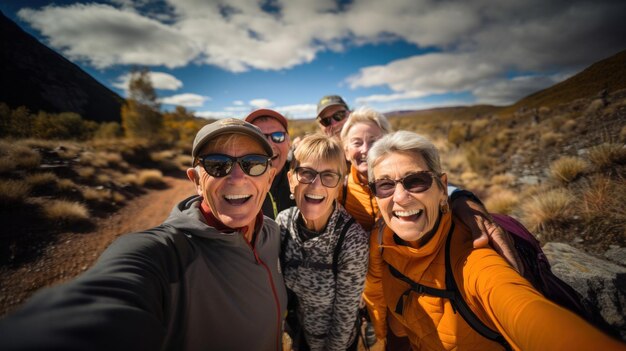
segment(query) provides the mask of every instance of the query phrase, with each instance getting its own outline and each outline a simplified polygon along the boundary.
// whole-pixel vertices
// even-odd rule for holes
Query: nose
[[[235,163],[237,164],[233,165],[233,168],[230,174],[228,176],[230,181],[231,180],[238,180],[243,179],[246,175],[239,164],[240,163]]]
[[[403,200],[408,196],[408,192],[404,187],[401,182],[396,182],[395,187],[393,195],[393,201],[397,203],[401,202]]]

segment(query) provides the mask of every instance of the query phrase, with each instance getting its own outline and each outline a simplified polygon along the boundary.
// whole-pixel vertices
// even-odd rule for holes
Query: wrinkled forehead
[[[248,154],[266,154],[261,144],[254,139],[246,135],[237,133],[233,133],[229,134],[224,134],[217,137],[206,143],[200,151],[199,155],[203,155],[211,153],[217,153],[226,154],[232,156],[238,156]]]

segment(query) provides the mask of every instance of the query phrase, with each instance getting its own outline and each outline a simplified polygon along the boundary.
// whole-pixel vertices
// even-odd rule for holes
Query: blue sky
[[[352,1],[308,0],[117,0],[84,2],[24,0],[0,3],[0,10],[25,30],[82,68],[102,83],[123,96],[129,72],[133,66],[143,66],[151,71],[151,79],[165,110],[181,105],[203,117],[242,117],[255,108],[273,108],[292,118],[313,118],[317,101],[325,94],[341,94],[352,108],[367,105],[382,112],[448,106],[483,104],[508,105],[529,94],[557,83],[597,61],[626,49],[626,2],[611,0],[508,1],[490,0],[469,1],[453,0],[356,0]]]

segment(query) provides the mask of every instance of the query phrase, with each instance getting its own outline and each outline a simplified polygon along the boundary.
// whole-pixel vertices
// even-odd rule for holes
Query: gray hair
[[[432,142],[424,136],[408,131],[399,131],[385,135],[375,143],[369,151],[367,156],[368,170],[368,180],[371,182],[375,180],[374,175],[374,167],[387,155],[394,152],[418,155],[424,159],[429,171],[434,173],[439,176],[442,174],[441,164],[438,150]],[[439,177],[435,177],[439,186],[443,186]]]
[[[373,123],[378,126],[381,130],[383,134],[387,134],[393,131],[390,123],[386,117],[382,114],[369,107],[360,107],[354,111],[350,113],[350,114],[346,122],[342,128],[340,137],[344,144],[348,141],[346,140],[350,129],[357,124],[362,123]]]

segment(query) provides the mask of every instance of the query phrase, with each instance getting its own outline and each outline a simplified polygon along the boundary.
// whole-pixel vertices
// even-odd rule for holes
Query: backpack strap
[[[482,336],[488,339],[499,343],[507,350],[511,350],[511,347],[503,336],[498,332],[493,330],[483,323],[476,315],[467,304],[460,292],[455,280],[452,270],[450,256],[450,250],[451,242],[454,226],[454,222],[453,222],[446,241],[445,251],[445,277],[446,287],[454,293],[454,298],[450,300],[452,305],[459,313],[468,324],[471,327]]]
[[[356,221],[352,216],[348,221],[343,227],[334,250],[333,257],[332,267],[333,273],[336,279],[338,272],[338,260],[345,237],[347,232],[352,225]]]

